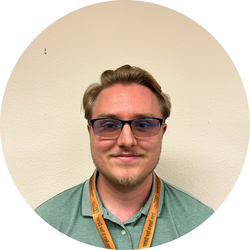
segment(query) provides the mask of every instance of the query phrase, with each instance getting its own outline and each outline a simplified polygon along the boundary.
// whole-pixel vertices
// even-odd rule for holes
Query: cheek
[[[104,141],[96,140],[92,140],[91,143],[91,152],[93,161],[95,165],[99,170],[99,171],[107,166],[109,163],[107,156],[106,156],[108,152],[112,151],[114,143],[110,141]]]
[[[161,147],[161,140],[160,140],[157,138],[145,138],[147,139],[142,139],[138,140],[138,147],[142,149],[143,150],[147,151],[149,153],[153,153],[153,154],[158,151]]]
[[[92,153],[95,153],[95,155],[99,155],[100,156],[105,153],[112,149],[114,147],[115,143],[114,141],[108,140],[103,140],[99,138],[92,138],[91,143],[91,147]]]
[[[97,143],[93,141],[91,143],[91,150],[92,158],[96,166],[101,166],[104,161],[104,157],[103,157],[105,153],[104,151],[103,153],[103,148]]]
[[[156,166],[159,160],[161,152],[161,145],[160,143],[151,148],[151,150],[149,152],[150,165],[155,166]]]
[[[144,143],[139,144],[141,149],[146,152],[146,153],[148,157],[147,159],[148,159],[151,165],[155,165],[158,161],[160,156],[161,150],[161,140],[150,140]]]

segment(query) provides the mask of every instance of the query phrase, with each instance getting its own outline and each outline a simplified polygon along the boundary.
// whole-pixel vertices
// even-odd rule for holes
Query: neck
[[[152,177],[152,173],[148,176],[144,182],[130,190],[122,189],[118,189],[108,182],[103,175],[99,173],[96,185],[99,196],[103,203],[105,207],[123,223],[130,217],[141,209],[141,208],[145,203],[149,197],[151,192],[152,184],[153,180]]]

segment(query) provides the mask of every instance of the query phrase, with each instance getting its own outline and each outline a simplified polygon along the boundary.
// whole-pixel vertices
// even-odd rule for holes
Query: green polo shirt
[[[99,247],[105,248],[92,218],[89,193],[89,179],[82,184],[78,185],[59,194],[45,202],[35,209],[36,213],[44,219],[48,223],[55,228],[66,235],[84,243]],[[213,212],[211,208],[205,205],[190,195],[171,185],[161,179],[161,190],[158,213],[154,235],[152,240],[151,247],[166,243],[184,235],[203,223]],[[103,217],[116,247],[116,249],[137,249],[148,211],[153,197],[155,185],[155,176],[153,173],[153,186],[150,197],[140,211],[133,215],[123,223],[108,210],[103,205],[94,186]],[[94,179],[95,183],[98,172],[95,171]]]

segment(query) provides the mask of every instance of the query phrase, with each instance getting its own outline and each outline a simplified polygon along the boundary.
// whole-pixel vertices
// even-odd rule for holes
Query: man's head
[[[142,69],[126,65],[114,71],[109,70],[104,72],[101,77],[101,84],[94,84],[89,87],[84,94],[83,103],[86,118],[89,122],[88,127],[91,143],[91,149],[93,160],[100,174],[112,184],[122,187],[132,187],[141,183],[152,173],[158,162],[161,150],[162,137],[166,130],[167,126],[164,122],[166,118],[170,115],[170,101],[167,95],[161,92],[161,87],[151,75]],[[126,123],[122,121],[130,121]]]
[[[85,118],[89,121],[92,119],[93,111],[97,98],[101,91],[115,84],[120,83],[125,84],[123,85],[128,85],[132,83],[136,83],[149,88],[154,94],[158,100],[163,119],[165,120],[170,116],[171,104],[169,96],[161,91],[161,87],[158,83],[150,73],[140,68],[136,67],[132,67],[129,65],[125,65],[115,70],[107,70],[103,72],[100,78],[100,84],[97,83],[91,84],[85,92],[83,99],[83,105],[85,112]]]

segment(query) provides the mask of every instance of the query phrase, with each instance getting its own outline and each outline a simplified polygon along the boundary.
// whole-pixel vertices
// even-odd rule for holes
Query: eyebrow
[[[97,118],[107,118],[120,119],[120,117],[118,115],[114,114],[107,113],[103,113],[98,115],[97,114]],[[153,118],[156,116],[150,113],[138,113],[140,114],[135,114],[133,117],[133,119],[140,118]]]

